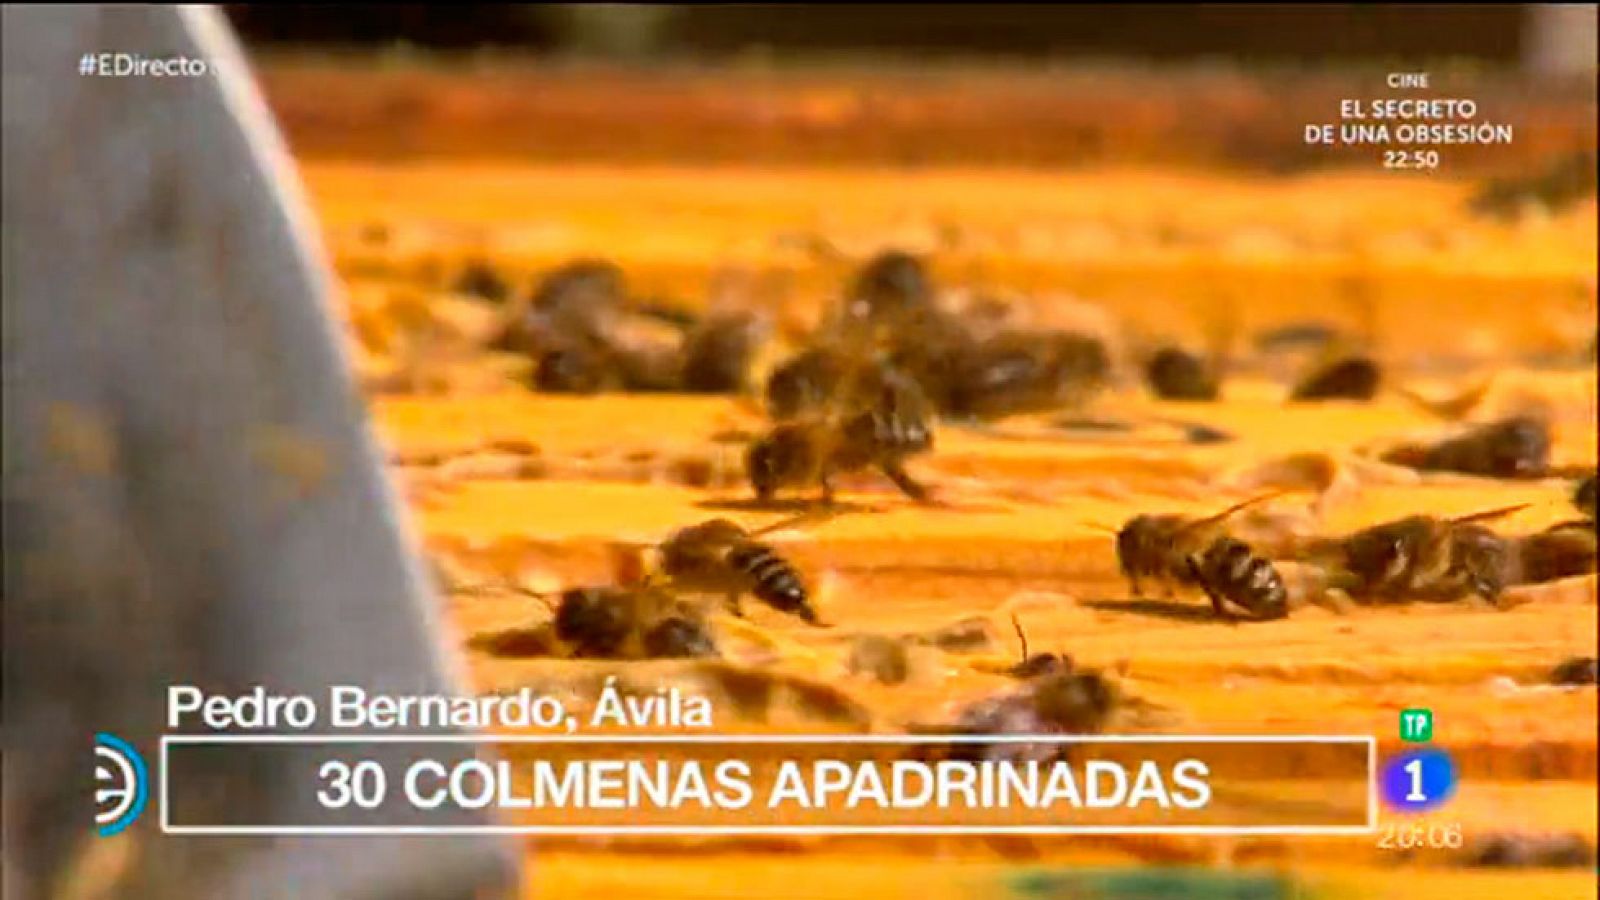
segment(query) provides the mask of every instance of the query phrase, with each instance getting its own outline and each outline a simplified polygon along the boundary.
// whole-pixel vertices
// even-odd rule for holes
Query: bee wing
[[[1219,512],[1206,517],[1194,520],[1186,524],[1178,531],[1178,535],[1185,535],[1197,530],[1222,521],[1234,514],[1247,508],[1267,501],[1286,494],[1288,490],[1275,490],[1251,498],[1235,504]]]
[[[1450,524],[1457,525],[1468,524],[1493,520],[1510,515],[1533,505],[1527,502],[1459,516],[1447,520]]]

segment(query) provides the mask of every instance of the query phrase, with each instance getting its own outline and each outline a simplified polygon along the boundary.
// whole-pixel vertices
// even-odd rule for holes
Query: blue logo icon
[[[102,732],[95,735],[96,822],[98,834],[103,838],[116,835],[128,827],[142,814],[148,799],[148,775],[145,763],[140,755],[129,743],[114,735]]]
[[[1384,802],[1393,809],[1405,812],[1420,812],[1435,808],[1448,800],[1454,794],[1458,781],[1457,770],[1449,754],[1441,749],[1429,747],[1404,752],[1388,759],[1382,769],[1380,786]]]

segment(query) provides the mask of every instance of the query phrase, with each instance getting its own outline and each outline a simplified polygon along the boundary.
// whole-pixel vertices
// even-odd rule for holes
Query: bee
[[[956,391],[984,340],[968,320],[931,305],[903,317],[885,348],[888,363],[917,383],[937,411],[943,414],[955,414],[958,404]]]
[[[994,419],[1011,415],[1052,410],[1071,405],[1106,384],[1110,374],[1110,358],[1105,344],[1095,337],[1071,332],[1007,330],[979,343],[950,362],[951,382],[945,391],[948,415],[972,419]]]
[[[1200,554],[1186,557],[1192,581],[1202,588],[1212,603],[1218,617],[1230,617],[1226,605],[1230,603],[1245,609],[1258,620],[1280,619],[1288,614],[1288,593],[1282,577],[1270,561],[1255,554],[1247,544],[1230,536],[1220,536],[1211,542]]]
[[[626,658],[641,656],[654,658],[708,656],[717,654],[715,642],[703,620],[671,594],[660,588],[643,585],[623,587],[579,587],[563,591],[555,608],[553,630],[556,638],[571,649],[573,655],[582,658]]]
[[[906,252],[891,249],[869,259],[856,274],[848,290],[844,312],[846,321],[852,323],[864,323],[871,327],[891,325],[911,311],[925,307],[931,302],[934,291],[932,281],[922,260]]]
[[[1377,394],[1382,378],[1382,372],[1377,362],[1370,357],[1362,355],[1338,356],[1315,367],[1290,391],[1290,402],[1308,402],[1335,399],[1370,400]]]
[[[1187,401],[1216,401],[1220,392],[1219,377],[1201,358],[1178,347],[1168,346],[1159,350],[1148,359],[1145,366],[1146,379],[1155,395],[1164,400]]]
[[[1477,426],[1456,437],[1431,445],[1408,445],[1391,450],[1382,455],[1383,461],[1425,471],[1445,471],[1496,478],[1524,478],[1541,476],[1548,468],[1552,441],[1548,423],[1539,417],[1519,415]]]
[[[496,349],[537,355],[553,341],[565,341],[593,348],[609,344],[607,331],[611,319],[624,303],[625,287],[621,270],[609,261],[585,259],[568,263],[546,274],[528,297],[513,309],[491,346]]]
[[[539,391],[553,393],[589,394],[612,389],[621,382],[610,348],[587,341],[570,340],[559,342],[538,351],[531,379],[532,386]]]
[[[1566,686],[1596,685],[1600,680],[1600,660],[1593,656],[1583,657],[1570,657],[1556,666],[1552,671],[1549,679],[1552,684]]]
[[[761,535],[792,525],[798,519],[787,519],[751,533],[729,519],[718,518],[678,530],[659,546],[661,573],[676,590],[722,594],[731,613],[742,617],[740,598],[747,593],[779,612],[796,616],[808,624],[817,625],[819,621],[803,578],[797,568],[768,545],[758,540]]]
[[[699,322],[685,334],[680,352],[680,377],[683,390],[694,393],[737,393],[744,390],[751,363],[761,344],[762,330],[756,319],[747,313],[709,317]]]
[[[1167,583],[1199,585],[1191,559],[1205,553],[1217,539],[1215,528],[1229,516],[1246,508],[1281,495],[1281,491],[1261,495],[1238,503],[1210,516],[1195,518],[1177,514],[1143,514],[1133,517],[1115,532],[1119,570],[1128,579],[1133,597],[1143,597],[1141,579],[1153,579]],[[1221,565],[1219,556],[1212,566]]]
[[[891,401],[838,418],[815,417],[780,423],[746,449],[746,470],[758,501],[769,502],[780,488],[820,484],[824,505],[833,503],[832,475],[874,466],[886,475],[902,493],[921,503],[929,499],[928,491],[904,469],[905,458],[932,450],[933,433],[920,411]]]
[[[766,380],[765,393],[767,411],[774,421],[782,421],[825,412],[831,408],[854,410],[873,404],[890,391],[894,396],[893,403],[927,406],[920,385],[910,376],[883,360],[850,353],[841,347],[819,346],[806,349],[775,368]]]
[[[1480,524],[1525,509],[1526,503],[1446,519],[1421,514],[1366,528],[1340,539],[1312,543],[1305,555],[1312,560],[1331,560],[1354,596],[1382,600],[1422,599],[1450,602],[1472,593],[1493,601],[1516,579],[1516,545]]]
[[[1596,474],[1591,474],[1579,482],[1573,492],[1572,501],[1575,506],[1592,520],[1596,517]]]
[[[1095,734],[1103,732],[1124,700],[1117,684],[1096,670],[1077,670],[1043,675],[1030,679],[1016,689],[971,703],[959,712],[953,725],[937,729],[942,733],[965,735],[1050,735]],[[1050,762],[1063,758],[1069,747],[1059,743],[964,743],[929,749],[943,758],[964,761]]]
[[[715,640],[703,620],[689,616],[676,614],[662,618],[645,630],[641,638],[642,650],[647,657],[657,659],[714,657],[719,655]]]

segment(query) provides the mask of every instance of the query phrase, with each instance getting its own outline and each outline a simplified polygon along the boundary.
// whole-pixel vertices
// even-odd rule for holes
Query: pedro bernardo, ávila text
[[[390,729],[399,730],[445,728],[476,730],[507,728],[576,731],[581,724],[591,727],[660,727],[703,730],[713,727],[711,703],[705,698],[670,688],[643,693],[623,693],[609,678],[582,724],[558,697],[540,694],[526,687],[503,694],[472,696],[381,694],[353,686],[329,686],[324,704],[307,695],[274,694],[259,686],[237,695],[207,694],[194,686],[174,685],[168,688],[167,728],[175,730],[198,725],[213,730],[234,729],[265,732],[334,729]]]

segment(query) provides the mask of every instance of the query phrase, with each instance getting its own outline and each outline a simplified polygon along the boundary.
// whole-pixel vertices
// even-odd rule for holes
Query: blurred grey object
[[[1524,34],[1524,57],[1526,69],[1538,74],[1552,76],[1569,76],[1594,79],[1597,63],[1597,11],[1600,5],[1589,3],[1531,4],[1527,7],[1528,25]]]
[[[99,871],[100,895],[122,897],[467,898],[514,889],[515,848],[489,837],[184,837],[160,834],[158,800],[124,835],[100,840],[93,831],[93,734],[103,729],[130,740],[154,767],[169,683],[236,695],[256,685],[324,700],[330,683],[395,694],[449,692],[458,684],[437,617],[340,351],[330,309],[331,280],[285,151],[226,24],[214,9],[186,7],[7,7],[3,11],[4,888],[8,899],[83,894],[84,870]],[[223,753],[206,773],[209,792],[238,820],[316,822],[313,800],[284,788],[296,765],[243,769]],[[207,77],[89,77],[78,72],[82,55],[100,50],[198,57],[214,68]],[[453,744],[443,761],[474,749]],[[451,823],[487,824],[462,814]],[[376,745],[366,755],[396,756]]]

